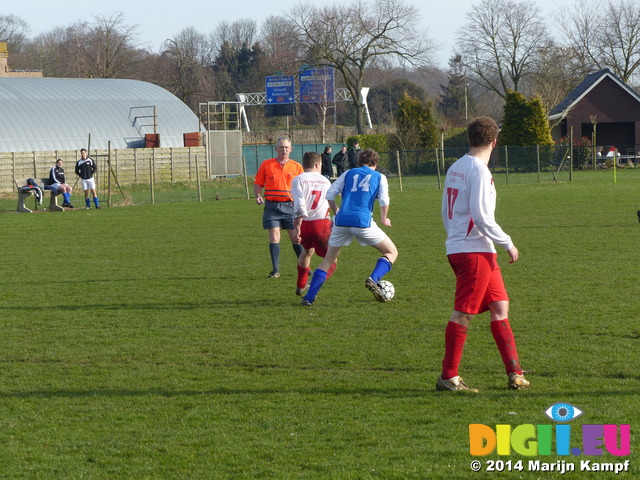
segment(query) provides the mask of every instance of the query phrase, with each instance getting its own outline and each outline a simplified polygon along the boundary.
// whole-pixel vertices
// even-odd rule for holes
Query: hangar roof
[[[187,105],[165,89],[150,83],[134,80],[110,79],[32,78],[0,78],[0,152],[27,151],[74,150],[87,146],[91,134],[91,148],[106,149],[110,140],[112,148],[136,148],[145,146],[145,134],[154,132],[154,106],[156,114],[156,131],[160,136],[160,147],[180,147],[184,145],[183,134],[200,130],[198,118]]]

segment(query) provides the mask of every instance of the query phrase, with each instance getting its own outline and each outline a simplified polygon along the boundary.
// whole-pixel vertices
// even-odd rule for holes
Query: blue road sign
[[[305,103],[316,103],[333,102],[335,99],[334,67],[323,66],[325,67],[311,68],[300,71],[299,76],[300,98],[300,102]]]
[[[290,104],[295,103],[294,76],[289,76],[281,75],[279,76],[270,76],[266,77],[266,99],[267,105]]]

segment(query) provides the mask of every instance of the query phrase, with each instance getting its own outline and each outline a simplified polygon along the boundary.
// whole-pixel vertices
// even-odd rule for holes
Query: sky
[[[23,19],[30,26],[32,36],[49,31],[55,27],[66,26],[81,21],[92,22],[95,15],[110,16],[115,12],[123,12],[127,25],[137,25],[138,40],[153,52],[159,52],[162,43],[188,26],[206,34],[213,31],[220,21],[231,22],[242,19],[253,19],[259,24],[271,15],[282,15],[293,7],[298,1],[282,2],[259,0],[242,0],[230,1],[220,0],[206,1],[182,0],[177,2],[136,0],[82,1],[22,0],[4,8],[0,14],[5,15],[13,14]],[[416,6],[421,14],[420,25],[435,42],[442,45],[438,50],[433,63],[446,70],[448,59],[453,55],[456,34],[467,21],[466,15],[479,0],[403,0],[408,4]],[[552,19],[559,6],[572,5],[575,0],[533,0],[541,9],[551,29],[554,24]],[[345,26],[349,25],[346,18]]]

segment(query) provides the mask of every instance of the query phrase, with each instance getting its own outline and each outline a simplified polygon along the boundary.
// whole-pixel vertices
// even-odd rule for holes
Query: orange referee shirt
[[[264,198],[269,201],[293,201],[291,193],[291,186],[293,178],[304,172],[303,167],[296,161],[290,159],[282,166],[275,157],[262,162],[256,175],[254,183],[264,188]]]

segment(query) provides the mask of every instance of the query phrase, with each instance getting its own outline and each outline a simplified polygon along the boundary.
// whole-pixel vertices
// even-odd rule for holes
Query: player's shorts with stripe
[[[288,230],[294,230],[294,225],[293,202],[289,201],[279,202],[281,201],[272,201],[266,200],[262,219],[263,229],[280,228]]]
[[[509,300],[497,260],[497,254],[488,252],[475,252],[473,253],[459,253],[447,255],[449,262],[456,276],[456,290],[454,307],[457,311],[470,314],[478,314],[488,310],[488,305],[493,302]]]
[[[362,246],[374,246],[388,238],[387,234],[372,220],[370,227],[365,228],[341,226],[334,225],[329,240],[329,245],[336,247],[341,247],[348,246],[355,237]]]
[[[300,232],[301,239],[301,243],[306,250],[315,249],[315,253],[321,257],[325,257],[327,251],[329,238],[331,234],[331,219],[320,219],[322,220],[302,221]]]

